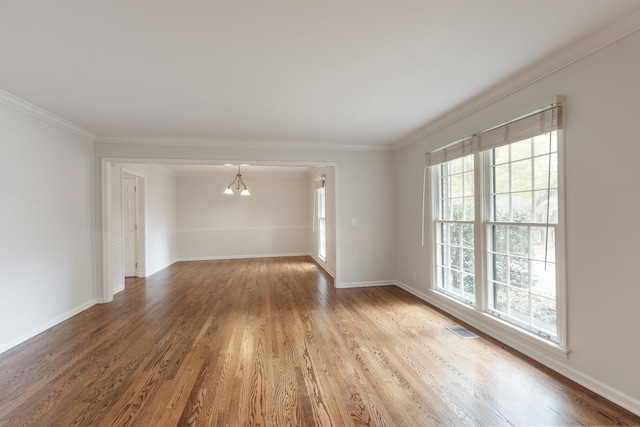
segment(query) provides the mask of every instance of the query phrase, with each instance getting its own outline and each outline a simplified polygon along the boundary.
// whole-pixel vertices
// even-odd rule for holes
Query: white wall
[[[243,169],[243,178],[251,193],[251,196],[227,195],[222,192],[234,177],[237,170],[230,169],[227,177],[177,177],[177,188],[178,257],[182,260],[251,257],[307,254],[309,245],[309,231],[311,223],[311,210],[308,202],[309,192],[306,175],[295,175],[279,177],[254,175],[249,167]]]
[[[640,341],[637,330],[640,283],[637,268],[640,227],[636,218],[640,209],[637,174],[640,151],[637,122],[640,111],[640,33],[635,33],[502,99],[451,124],[396,153],[398,207],[396,225],[399,250],[396,259],[396,275],[402,286],[447,309],[443,299],[429,292],[429,249],[421,246],[422,181],[424,166],[424,152],[503,122],[525,111],[528,107],[557,95],[565,95],[565,145],[567,250],[568,344],[571,352],[567,359],[550,352],[538,351],[515,341],[510,344],[575,380],[635,412],[640,414]],[[487,329],[481,318],[470,316],[475,325]],[[417,281],[412,280],[412,272],[417,272]],[[427,227],[427,243],[431,236]]]
[[[96,303],[94,283],[92,205],[92,144],[90,139],[69,132],[10,107],[7,103],[0,102],[0,192],[1,198],[0,216],[0,353]]]

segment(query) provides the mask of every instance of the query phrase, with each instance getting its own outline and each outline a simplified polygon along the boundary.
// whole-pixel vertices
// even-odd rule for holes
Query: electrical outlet
[[[417,280],[417,276],[416,272],[412,272],[412,277],[414,282],[415,281]]]

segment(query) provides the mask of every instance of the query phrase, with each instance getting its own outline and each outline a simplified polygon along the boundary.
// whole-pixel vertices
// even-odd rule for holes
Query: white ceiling
[[[386,146],[408,137],[443,115],[545,59],[569,50],[584,38],[640,10],[640,0],[269,0],[262,1],[164,0],[0,0],[0,88],[97,134],[101,138],[127,138],[360,145]]]

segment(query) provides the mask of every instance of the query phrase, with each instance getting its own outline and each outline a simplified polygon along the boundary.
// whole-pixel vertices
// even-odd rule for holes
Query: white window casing
[[[567,349],[564,220],[564,163],[562,133],[563,105],[556,104],[474,135],[427,154],[426,160],[432,185],[431,205],[433,282],[431,288],[488,316],[498,323],[505,322],[526,334],[542,338],[533,342],[547,342],[560,349]],[[465,194],[452,197],[444,186],[448,180],[460,183],[460,178],[450,172],[451,161],[471,154],[473,159],[474,218],[447,216],[447,203],[466,206]],[[475,294],[461,292],[462,281],[470,267],[461,265],[466,259],[458,254],[469,249],[454,233],[444,237],[444,230],[464,227],[473,228]],[[549,150],[544,151],[543,138],[549,138]],[[524,177],[531,176],[529,183]]]

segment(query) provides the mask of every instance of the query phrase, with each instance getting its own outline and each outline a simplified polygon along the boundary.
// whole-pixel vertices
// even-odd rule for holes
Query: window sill
[[[558,357],[568,359],[570,350],[554,342],[547,340],[484,312],[479,311],[473,306],[464,303],[432,289],[421,295],[413,291],[405,285],[401,287],[464,322],[497,340],[543,363],[554,356],[553,361]]]

